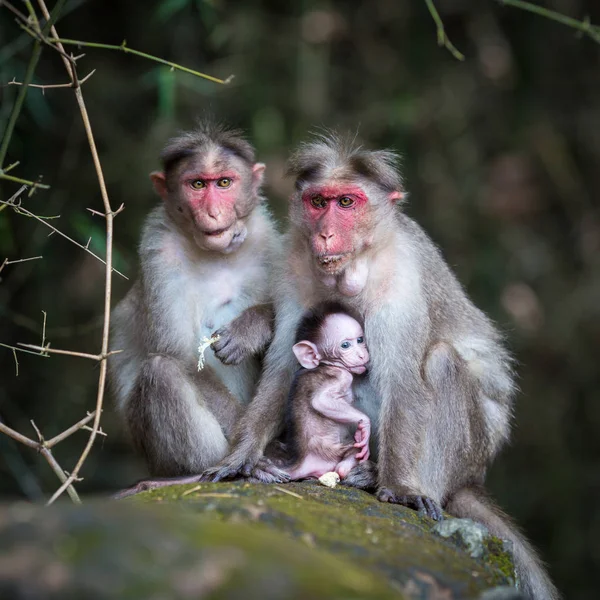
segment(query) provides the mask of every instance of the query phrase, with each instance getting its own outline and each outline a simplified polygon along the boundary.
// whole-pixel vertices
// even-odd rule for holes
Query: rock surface
[[[486,589],[513,583],[511,559],[499,539],[483,537],[476,553],[480,558],[472,558],[472,547],[459,535],[463,527],[453,528],[447,539],[430,532],[435,522],[403,507],[379,503],[371,494],[342,487],[331,489],[312,483],[298,483],[276,486],[232,482],[163,488],[122,501],[94,501],[77,508],[66,504],[48,508],[22,504],[0,507],[0,598],[21,599],[85,598],[154,599],[181,598],[240,599],[418,599],[445,600],[479,598]]]

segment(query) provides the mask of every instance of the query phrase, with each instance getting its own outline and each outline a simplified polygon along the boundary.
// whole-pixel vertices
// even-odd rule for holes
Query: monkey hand
[[[416,494],[407,488],[400,486],[393,490],[386,487],[380,487],[376,495],[379,501],[399,504],[418,511],[422,515],[428,516],[437,521],[443,521],[443,514],[440,506],[435,501],[428,497],[420,494]]]
[[[358,422],[357,429],[354,435],[355,444],[353,446],[359,449],[355,457],[359,462],[363,462],[369,459],[370,455],[369,443],[371,426],[369,419],[365,419]]]
[[[214,337],[219,336],[219,340],[212,344],[215,355],[221,362],[227,365],[237,365],[254,353],[247,346],[242,338],[238,336],[232,322],[231,324],[219,329],[212,334]]]
[[[287,483],[290,479],[289,474],[279,468],[269,459],[265,457],[261,457],[258,461],[236,461],[233,456],[231,459],[222,461],[219,465],[208,469],[201,475],[201,481],[215,482],[240,478],[244,478],[252,482],[269,483]]]
[[[225,365],[239,365],[244,359],[257,354],[264,350],[272,338],[274,315],[272,305],[267,304],[250,307],[227,325],[216,331],[213,335],[219,335],[220,339],[212,344],[215,354]]]

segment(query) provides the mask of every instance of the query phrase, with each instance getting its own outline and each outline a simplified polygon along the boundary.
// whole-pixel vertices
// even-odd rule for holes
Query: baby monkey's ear
[[[313,369],[319,366],[321,357],[315,344],[309,341],[301,341],[294,345],[292,349],[301,366],[307,369]]]

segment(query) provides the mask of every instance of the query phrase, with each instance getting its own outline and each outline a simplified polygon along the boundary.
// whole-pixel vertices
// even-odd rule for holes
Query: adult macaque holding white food
[[[229,438],[245,404],[251,399],[259,374],[259,362],[250,356],[264,348],[271,335],[272,310],[269,304],[269,267],[280,253],[280,238],[260,192],[265,165],[255,162],[254,148],[235,130],[204,120],[194,129],[171,139],[161,154],[162,170],[151,174],[151,181],[162,202],[146,218],[139,249],[141,268],[139,279],[112,313],[112,348],[123,351],[109,359],[110,376],[118,407],[134,445],[145,460],[151,475],[164,477],[189,476],[189,480],[224,457],[229,448]],[[202,370],[198,370],[198,344],[216,332],[220,335]],[[167,479],[139,483],[137,489],[167,485]],[[260,465],[254,470],[257,480],[265,474]]]

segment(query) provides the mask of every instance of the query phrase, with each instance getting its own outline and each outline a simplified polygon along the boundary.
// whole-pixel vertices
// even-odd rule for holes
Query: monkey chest
[[[238,316],[247,308],[252,305],[263,301],[266,284],[264,276],[260,270],[251,268],[237,269],[217,268],[210,279],[200,276],[196,278],[197,284],[191,292],[188,299],[194,319],[197,336],[209,336],[213,331],[222,327]]]

